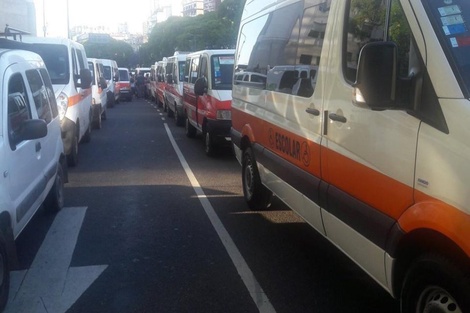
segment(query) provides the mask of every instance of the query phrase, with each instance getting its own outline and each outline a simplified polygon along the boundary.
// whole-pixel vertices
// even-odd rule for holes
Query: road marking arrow
[[[29,270],[12,272],[11,273],[10,299],[5,312],[26,312],[43,313],[52,312],[56,313],[66,312],[80,297],[86,290],[101,274],[107,267],[107,265],[101,265],[71,268],[69,267],[87,207],[70,207],[63,209],[58,213],[45,238]]]

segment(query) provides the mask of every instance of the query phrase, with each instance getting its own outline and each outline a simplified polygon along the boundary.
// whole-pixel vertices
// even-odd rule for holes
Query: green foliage
[[[131,46],[126,42],[113,39],[108,43],[101,43],[85,42],[84,45],[86,51],[87,57],[92,58],[108,59],[112,59],[116,61],[119,67],[129,67],[133,64],[132,60],[134,52]]]
[[[165,22],[159,23],[155,26],[150,34],[148,43],[141,46],[140,51],[140,59],[143,64],[153,64],[164,57],[172,56],[175,51],[194,51],[206,49],[235,48],[240,20],[245,0],[224,0],[217,11],[208,13],[194,17],[171,17]]]

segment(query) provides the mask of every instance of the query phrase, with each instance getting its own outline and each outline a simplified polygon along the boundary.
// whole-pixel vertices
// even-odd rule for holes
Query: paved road
[[[80,145],[78,167],[69,169],[69,182],[66,186],[66,209],[58,214],[83,212],[83,222],[78,223],[78,237],[63,242],[45,256],[44,264],[51,264],[64,250],[65,246],[71,246],[68,273],[73,273],[78,269],[102,269],[83,290],[64,310],[68,312],[338,312],[398,312],[398,305],[382,289],[336,249],[275,198],[270,212],[250,212],[242,199],[240,167],[229,150],[223,150],[214,158],[204,156],[201,138],[191,139],[185,137],[183,128],[176,127],[174,121],[141,98],[132,102],[123,102],[108,111],[108,120],[103,121],[103,129],[92,132],[92,142]],[[43,253],[42,245],[56,229],[60,217],[40,212],[17,240],[21,271],[27,273]],[[70,279],[67,273],[64,285],[78,284],[79,278]],[[54,312],[46,302],[44,296],[39,296],[46,312]],[[52,280],[45,276],[42,288],[47,291]]]

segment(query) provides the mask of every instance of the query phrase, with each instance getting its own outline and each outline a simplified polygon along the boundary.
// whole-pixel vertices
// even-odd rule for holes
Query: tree
[[[123,41],[116,40],[111,38],[110,42],[106,43],[99,43],[87,41],[84,45],[86,51],[87,57],[94,58],[107,59],[111,59],[116,61],[119,67],[131,67],[134,52],[131,46],[127,43]]]

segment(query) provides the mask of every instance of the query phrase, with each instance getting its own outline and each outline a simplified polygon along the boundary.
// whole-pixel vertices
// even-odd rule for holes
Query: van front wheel
[[[0,313],[5,308],[8,300],[10,285],[10,270],[8,261],[8,257],[6,247],[6,239],[5,241],[4,236],[0,231]]]
[[[426,255],[417,259],[410,268],[405,278],[401,296],[401,313],[450,312],[457,313],[466,312],[470,312],[470,300],[468,296],[470,293],[470,279],[468,271],[464,272],[449,260],[443,257],[436,255]]]
[[[243,152],[242,167],[242,179],[244,198],[248,205],[251,210],[264,210],[268,208],[271,204],[272,192],[268,189],[262,184],[252,149],[248,148]]]

